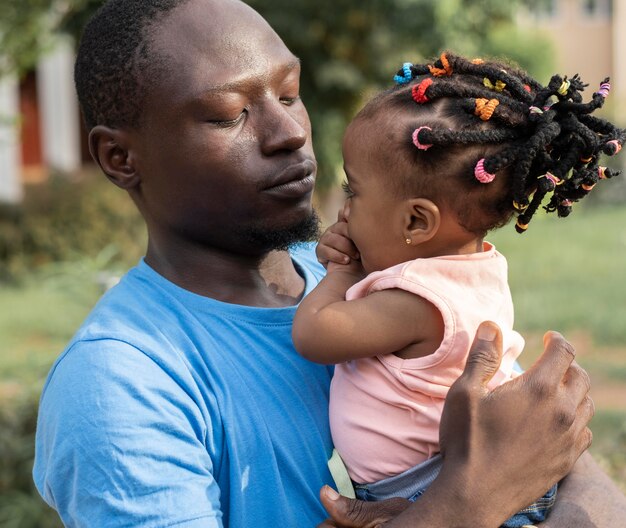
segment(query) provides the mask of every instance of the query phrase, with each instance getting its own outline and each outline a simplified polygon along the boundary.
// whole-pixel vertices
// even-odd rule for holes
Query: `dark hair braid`
[[[369,104],[359,115],[366,117],[389,105],[415,114],[410,149],[417,149],[411,159],[414,165],[426,167],[418,173],[427,181],[429,172],[443,166],[447,167],[446,176],[452,183],[442,183],[441,174],[429,184],[423,183],[421,192],[435,193],[430,186],[435,186],[441,199],[453,204],[465,228],[478,234],[506,223],[513,214],[518,213],[517,231],[523,233],[546,196],[551,195],[544,209],[564,217],[571,212],[573,203],[583,198],[600,180],[615,177],[620,172],[599,166],[600,154],[616,155],[626,140],[626,131],[601,118],[589,114],[602,107],[610,89],[609,78],[604,79],[589,101],[583,102],[583,91],[587,86],[577,74],[572,77],[553,75],[545,87],[522,71],[496,61],[471,60],[446,52],[431,64],[416,65],[405,63],[394,79],[400,86],[383,93]],[[460,213],[474,197],[483,209],[482,213],[474,207],[472,214]]]

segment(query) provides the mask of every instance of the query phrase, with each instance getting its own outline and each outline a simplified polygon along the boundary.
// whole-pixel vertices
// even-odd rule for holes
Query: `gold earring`
[[[412,242],[411,238],[406,238],[405,242],[406,242],[407,245],[410,245]]]

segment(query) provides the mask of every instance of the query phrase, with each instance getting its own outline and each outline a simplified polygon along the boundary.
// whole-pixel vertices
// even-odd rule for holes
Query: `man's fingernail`
[[[477,333],[477,337],[481,340],[491,342],[495,340],[497,332],[494,326],[490,324],[483,324],[479,326]]]
[[[339,493],[332,488],[328,486],[326,486],[326,490],[325,491],[327,496],[330,500],[334,501],[338,500],[340,496]]]

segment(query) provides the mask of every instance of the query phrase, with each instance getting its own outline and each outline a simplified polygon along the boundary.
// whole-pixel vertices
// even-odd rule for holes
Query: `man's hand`
[[[544,337],[544,353],[526,373],[490,392],[486,386],[500,364],[501,335],[497,326],[492,323],[484,323],[479,329],[464,372],[451,389],[447,397],[440,428],[440,443],[445,462],[443,472],[463,465],[465,482],[451,476],[463,488],[458,491],[471,494],[477,511],[488,511],[496,501],[502,508],[504,517],[495,517],[495,522],[502,521],[540,497],[555,483],[567,475],[578,458],[591,445],[592,435],[587,425],[594,413],[593,403],[588,394],[590,384],[588,375],[574,360],[575,354],[571,345],[557,332],[548,332]],[[475,493],[478,482],[481,493]]]
[[[366,502],[341,496],[334,490],[325,485],[320,492],[320,498],[325,508],[332,517],[321,524],[318,528],[381,528],[387,522],[398,516],[402,512],[412,504],[407,500],[399,498],[376,502]]]
[[[544,339],[544,353],[528,371],[514,380],[490,392],[486,386],[499,367],[502,351],[502,338],[498,327],[492,323],[483,323],[479,328],[463,374],[451,388],[445,404],[440,433],[444,464],[440,475],[422,497],[412,505],[402,499],[369,504],[335,496],[324,487],[321,495],[322,501],[332,519],[327,520],[321,527],[358,528],[427,527],[431,528],[456,526],[465,521],[478,522],[483,528],[498,527],[509,517],[544,494],[550,486],[566,475],[580,455],[591,444],[591,432],[586,426],[593,414],[593,404],[588,395],[589,377],[574,361],[573,349],[560,334],[549,332]]]

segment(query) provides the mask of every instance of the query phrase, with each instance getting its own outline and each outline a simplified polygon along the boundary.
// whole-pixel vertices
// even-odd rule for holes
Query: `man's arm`
[[[189,528],[222,528],[219,488],[213,476],[212,460],[203,443],[208,428],[192,398],[155,362],[135,347],[117,340],[108,339],[77,342],[56,365],[47,382],[42,396],[38,420],[34,477],[38,490],[49,505],[57,510],[66,527],[141,526],[173,526]]]
[[[498,368],[502,352],[501,335],[496,326],[488,323],[479,328],[464,372],[451,389],[445,405],[441,426],[441,441],[444,464],[440,475],[419,501],[411,504],[400,499],[381,503],[364,503],[341,498],[335,500],[326,488],[322,490],[322,501],[333,519],[320,526],[363,528],[379,526],[394,528],[444,527],[448,528],[480,525],[486,528],[496,528],[513,514],[546,492],[549,487],[569,473],[576,461],[589,445],[592,436],[586,425],[593,414],[593,404],[588,396],[589,383],[588,376],[574,361],[573,348],[557,333],[548,333],[544,342],[545,353],[527,372],[514,380],[491,391],[485,387]],[[565,484],[576,489],[578,478]],[[554,516],[562,515],[556,510]]]
[[[570,473],[559,485],[558,499],[547,521],[538,525],[544,528],[609,528],[621,526],[626,523],[626,497],[596,463],[589,453],[584,453],[577,462]]]

